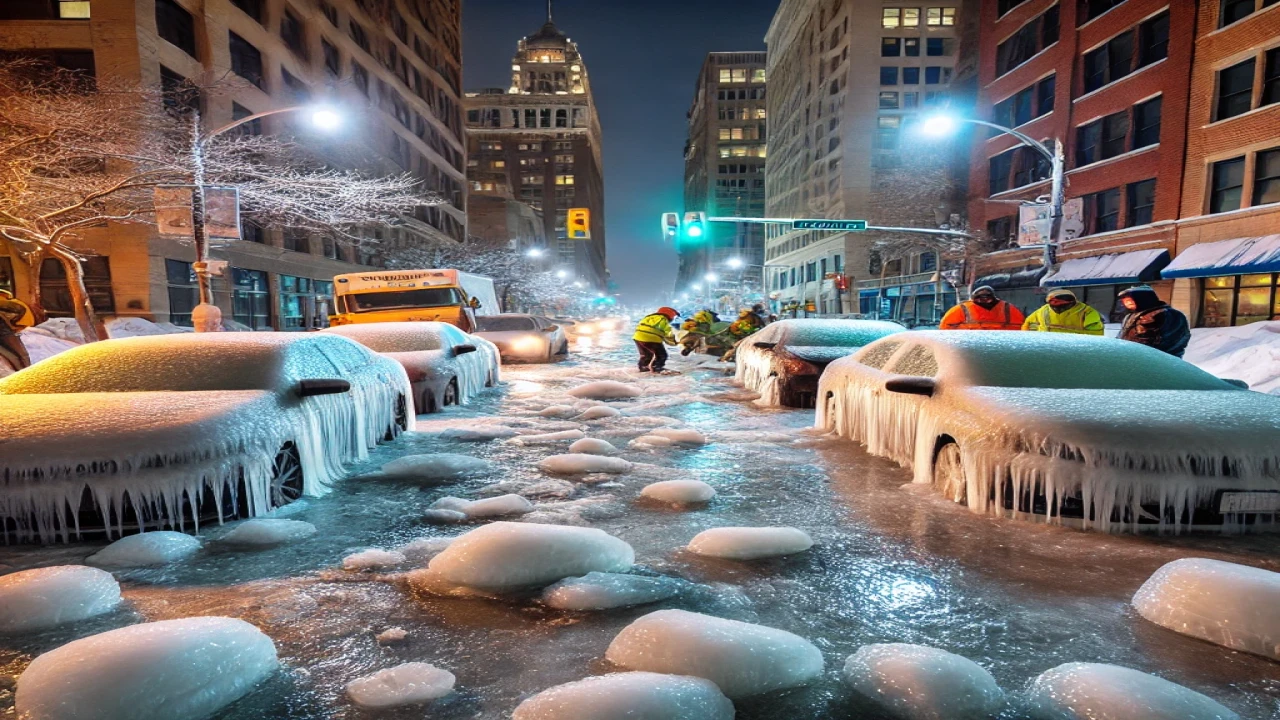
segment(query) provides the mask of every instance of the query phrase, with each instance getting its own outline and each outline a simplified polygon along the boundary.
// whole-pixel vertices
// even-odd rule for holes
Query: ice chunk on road
[[[585,437],[585,432],[575,429],[563,431],[543,434],[529,435],[525,435],[512,438],[510,442],[520,445],[549,444],[569,440],[578,440]]]
[[[544,473],[566,475],[596,473],[624,474],[633,470],[633,464],[623,459],[596,455],[575,453],[548,457],[539,463],[539,469]]]
[[[736,714],[733,704],[713,683],[701,678],[644,672],[625,672],[588,678],[550,688],[522,702],[512,714],[512,720],[732,720]]]
[[[187,720],[207,717],[247,694],[277,669],[277,654],[272,639],[244,620],[224,617],[201,617],[142,623],[78,639],[37,657],[18,679],[14,705],[19,716],[31,720]]]
[[[1208,697],[1183,686],[1137,670],[1108,664],[1092,663],[1067,663],[1048,670],[1034,680],[1027,693],[1027,710],[1037,720],[1240,720],[1237,714]]]
[[[695,430],[686,428],[661,428],[653,430],[648,433],[649,436],[656,436],[665,438],[675,444],[693,446],[699,446],[707,444],[707,439],[703,434]]]
[[[0,576],[0,631],[5,633],[34,631],[84,619],[110,612],[121,603],[120,585],[110,573],[96,568],[77,565],[61,565],[20,571]]]
[[[655,611],[638,619],[622,630],[611,643],[605,656],[609,661],[630,669],[701,677],[712,681],[730,698],[740,698],[775,690],[800,686],[821,676],[824,666],[822,654],[812,643],[794,634],[778,629],[680,610]]]
[[[373,548],[346,556],[342,562],[343,569],[350,571],[380,570],[395,567],[408,561],[406,555],[402,552]]]
[[[429,570],[449,582],[483,590],[502,591],[547,585],[567,577],[584,575],[590,572],[626,572],[634,561],[634,550],[625,542],[597,529],[535,524],[495,522],[462,535],[429,563]]]
[[[441,698],[452,692],[456,679],[452,673],[427,663],[412,662],[383,670],[349,682],[346,687],[346,693],[354,703],[363,708],[376,709],[418,704]]]
[[[574,397],[601,400],[632,398],[641,396],[641,390],[633,385],[616,381],[604,380],[584,384],[568,390],[568,394]]]
[[[465,521],[467,518],[466,514],[456,510],[448,509],[428,509],[422,513],[421,519],[426,523],[435,524],[451,524]]]
[[[460,511],[472,519],[525,514],[531,512],[534,508],[533,504],[523,496],[515,494],[509,494],[470,502]]]
[[[799,553],[809,549],[814,543],[808,534],[798,529],[789,527],[724,527],[703,531],[693,538],[686,549],[696,554],[712,557],[739,560],[749,560],[784,556]]]
[[[577,491],[577,487],[571,483],[560,480],[549,479],[525,487],[519,490],[517,494],[529,498],[546,498],[563,499],[571,497]]]
[[[617,417],[621,415],[620,411],[614,408],[605,406],[596,406],[588,409],[573,418],[575,421],[591,421]]]
[[[568,405],[551,405],[538,412],[539,417],[562,418],[573,415],[576,411],[575,407]]]
[[[240,523],[220,538],[220,542],[230,545],[245,547],[263,547],[283,544],[308,538],[317,532],[315,525],[304,521],[265,518],[267,519],[251,519]]]
[[[450,496],[445,496],[434,501],[429,507],[438,510],[449,510],[466,513],[463,511],[471,501],[461,498]]]
[[[387,463],[382,468],[383,473],[393,477],[432,480],[448,480],[487,473],[492,469],[492,463],[483,459],[466,455],[446,453],[435,454],[411,455],[402,457]]]
[[[672,480],[659,482],[648,485],[642,489],[641,495],[646,498],[675,505],[685,505],[708,502],[716,495],[714,488],[705,482],[694,480]]]
[[[408,632],[402,628],[398,627],[392,627],[376,635],[375,640],[381,645],[387,645],[402,642],[407,638]]]
[[[396,548],[395,551],[401,553],[409,560],[416,562],[425,561],[438,554],[448,547],[456,538],[452,537],[424,537],[416,539]],[[465,519],[465,515],[458,513],[461,519]]]
[[[847,659],[844,668],[844,679],[852,688],[904,720],[983,720],[997,714],[1005,703],[1004,693],[989,672],[969,659],[937,648],[911,644],[892,643],[865,645]]]
[[[592,572],[582,577],[568,578],[546,588],[541,595],[541,601],[551,607],[563,610],[599,610],[638,605],[655,602],[675,596],[684,589],[685,584],[673,578],[612,573]]]
[[[604,440],[592,438],[584,438],[575,442],[569,446],[569,453],[574,454],[603,455],[615,455],[619,450],[612,444]]]
[[[1280,660],[1280,573],[1212,559],[1184,558],[1168,563],[1155,572],[1137,592],[1132,602],[1140,615],[1156,624],[1184,634],[1231,648]]]
[[[101,567],[124,568],[144,567],[162,565],[189,557],[201,548],[200,540],[190,535],[173,531],[154,531],[122,537],[86,559],[88,563]]]

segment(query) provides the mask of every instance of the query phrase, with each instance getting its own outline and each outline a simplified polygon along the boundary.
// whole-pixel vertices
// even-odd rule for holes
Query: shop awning
[[[1280,233],[1263,236],[1192,245],[1178,255],[1162,272],[1163,278],[1188,278],[1227,275],[1238,275],[1280,272]]]
[[[1011,273],[997,273],[979,277],[973,282],[972,287],[977,288],[985,285],[997,290],[1010,288],[1027,287],[1033,287],[1038,284],[1045,271],[1043,267],[1027,269]]]
[[[1168,252],[1162,248],[1124,253],[1107,254],[1068,260],[1062,263],[1055,274],[1042,279],[1040,285],[1047,287],[1079,286],[1145,282],[1161,278],[1160,271],[1171,263]]]

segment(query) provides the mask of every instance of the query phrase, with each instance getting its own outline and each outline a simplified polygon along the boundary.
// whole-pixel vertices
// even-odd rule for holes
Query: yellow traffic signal
[[[590,227],[590,211],[586,208],[572,208],[567,211],[567,231],[568,239],[575,240],[591,240]]]

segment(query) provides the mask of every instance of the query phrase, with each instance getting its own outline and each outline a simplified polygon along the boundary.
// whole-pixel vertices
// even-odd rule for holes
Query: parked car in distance
[[[366,458],[369,448],[414,426],[408,403],[412,390],[402,366],[348,339],[330,334],[261,332],[148,336],[103,341],[72,348],[0,381],[0,536],[20,540],[65,541],[88,534],[111,537],[144,529],[195,527],[199,522],[261,514],[306,495],[321,495],[344,474],[344,463]]]
[[[901,325],[888,321],[821,319],[788,319],[775,322],[740,341],[736,351],[736,381],[761,394],[760,404],[805,408],[814,407],[819,377],[830,362],[848,355],[879,338],[906,331]]]
[[[568,353],[568,342],[565,332],[560,326],[545,318],[524,314],[502,314],[477,318],[479,329],[475,334],[495,344],[504,362],[551,362],[566,357]]]
[[[1064,334],[955,331],[921,331],[891,335],[831,364],[820,380],[817,425],[863,443],[869,451],[914,468],[915,480],[978,512],[1049,521],[1104,531],[1275,528],[1280,509],[1280,397],[1247,391],[1239,382],[1219,379],[1190,364],[1149,347],[1115,339]]]
[[[334,327],[323,331],[349,338],[372,350],[398,362],[404,367],[413,389],[413,398],[417,414],[438,412],[445,407],[465,404],[475,395],[487,387],[493,387],[500,381],[500,359],[497,347],[483,338],[466,333],[451,324],[440,322],[390,322]]]

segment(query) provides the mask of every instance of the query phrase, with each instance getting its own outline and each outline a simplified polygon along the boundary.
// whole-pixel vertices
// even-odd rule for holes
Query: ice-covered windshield
[[[413,327],[417,323],[376,323],[364,325],[351,325],[334,328],[329,331],[350,338],[378,353],[413,352],[441,349],[450,339],[445,337],[444,330],[435,323],[423,323],[423,325],[436,326],[430,329]],[[399,327],[403,325],[410,327]]]
[[[861,347],[888,335],[902,332],[906,329],[896,323],[877,321],[847,320],[814,320],[804,320],[782,321],[786,326],[783,337],[786,344],[792,346],[849,347]]]
[[[532,318],[513,316],[488,316],[476,318],[481,332],[531,331],[536,329],[535,322]]]
[[[386,310],[435,307],[461,305],[462,297],[457,288],[425,288],[412,290],[364,293],[346,296],[355,312],[365,312]]]

